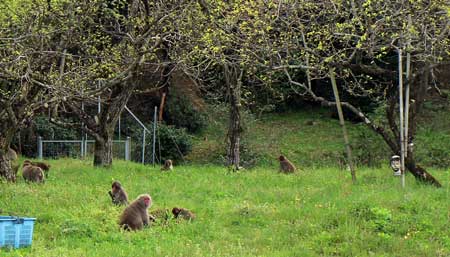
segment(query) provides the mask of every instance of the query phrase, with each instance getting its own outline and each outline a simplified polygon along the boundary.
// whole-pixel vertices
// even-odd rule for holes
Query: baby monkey
[[[175,219],[182,218],[180,219],[190,220],[194,220],[196,216],[195,215],[194,213],[187,209],[175,207],[172,210],[172,212],[174,216]]]

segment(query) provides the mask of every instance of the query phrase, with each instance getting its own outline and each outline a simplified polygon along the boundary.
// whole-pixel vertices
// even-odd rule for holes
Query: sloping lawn
[[[261,168],[232,173],[219,166],[176,166],[173,172],[161,173],[158,167],[115,161],[113,169],[93,169],[89,161],[65,159],[51,162],[52,169],[49,180],[43,185],[27,184],[20,178],[17,184],[0,184],[0,206],[5,216],[10,212],[18,215],[37,218],[32,247],[16,250],[0,249],[0,256],[212,256],[450,256],[450,178],[448,170],[430,170],[445,186],[439,189],[416,183],[412,176],[408,176],[405,189],[401,189],[399,179],[392,176],[388,166],[381,169],[357,169],[358,181],[354,186],[347,171],[336,169],[306,169],[294,175],[278,174],[274,168]],[[194,222],[172,222],[162,225],[155,225],[138,232],[124,232],[119,230],[117,223],[118,217],[123,207],[113,206],[107,193],[113,179],[120,180],[132,199],[143,193],[151,193],[154,203],[150,210],[161,208],[184,207],[196,212],[197,218]]]

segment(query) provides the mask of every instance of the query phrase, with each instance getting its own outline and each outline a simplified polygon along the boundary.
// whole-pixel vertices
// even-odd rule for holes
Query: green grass
[[[276,167],[277,163],[277,157],[281,154],[285,155],[293,162],[303,167],[316,168],[344,166],[345,158],[342,130],[337,119],[331,119],[330,110],[322,108],[310,108],[312,109],[292,112],[267,114],[257,119],[245,112],[243,116],[244,130],[242,137],[244,148],[241,152],[241,159],[243,167],[264,166]],[[450,166],[450,115],[450,104],[445,110],[433,111],[427,110],[418,123],[418,132],[414,141],[416,162],[426,168],[432,167],[445,168]],[[226,125],[228,116],[223,108],[217,107],[210,110],[211,119],[207,130],[200,136],[195,137],[193,150],[186,159],[192,163],[209,163],[224,164]],[[361,123],[346,122],[350,143],[353,150],[354,162],[358,165],[379,167],[388,163],[392,153],[381,137]],[[311,121],[315,121],[315,125],[307,125]],[[204,140],[205,135],[208,140]]]
[[[53,173],[44,185],[27,184],[20,178],[16,184],[0,184],[0,208],[7,212],[13,212],[19,215],[37,218],[32,247],[14,250],[0,249],[0,256],[193,256],[450,256],[450,200],[450,176],[448,170],[430,170],[445,186],[439,189],[416,183],[412,176],[408,176],[405,189],[401,189],[399,179],[392,176],[388,167],[377,169],[358,169],[358,183],[352,184],[348,172],[333,168],[307,169],[295,175],[285,175],[277,173],[274,167],[258,168],[237,173],[231,173],[219,166],[176,166],[174,172],[160,173],[159,168],[115,160],[113,169],[94,169],[88,161],[64,159],[51,162]],[[112,206],[107,192],[113,179],[121,180],[131,199],[146,191],[152,195],[154,203],[151,209],[179,206],[193,210],[197,216],[196,221],[153,226],[138,232],[121,232],[116,222],[123,207]]]

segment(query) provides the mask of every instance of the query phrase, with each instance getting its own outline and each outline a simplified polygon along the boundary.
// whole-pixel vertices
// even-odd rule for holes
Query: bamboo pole
[[[161,122],[162,122],[163,111],[165,103],[166,94],[164,91],[162,94],[161,101],[159,109],[159,116],[158,121]]]
[[[342,129],[344,140],[347,156],[347,158],[351,173],[353,182],[356,182],[356,174],[355,169],[353,163],[352,153],[346,128],[345,125],[342,109],[339,94],[337,87],[337,86],[334,73],[334,68],[330,68],[330,77],[334,95],[340,123]]]

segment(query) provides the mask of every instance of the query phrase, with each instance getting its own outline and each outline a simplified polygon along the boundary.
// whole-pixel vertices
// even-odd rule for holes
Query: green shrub
[[[184,96],[175,94],[176,95],[171,95],[170,99],[167,103],[165,109],[165,120],[168,124],[173,125],[178,128],[185,128],[191,133],[197,133],[201,131],[206,128],[207,124],[207,117],[205,113],[196,109],[188,98]]]
[[[21,130],[20,134],[16,134],[12,144],[18,146],[20,143],[21,154],[28,157],[37,157],[37,141],[39,136],[41,136],[43,140],[57,139],[64,140],[80,140],[80,130],[58,126],[50,122],[47,116],[36,116],[29,127]],[[43,150],[44,157],[52,157],[63,154],[64,155],[74,157],[79,153],[79,145],[71,144],[56,143],[54,144],[47,144]],[[69,118],[63,118],[62,122],[74,123],[74,120]]]

